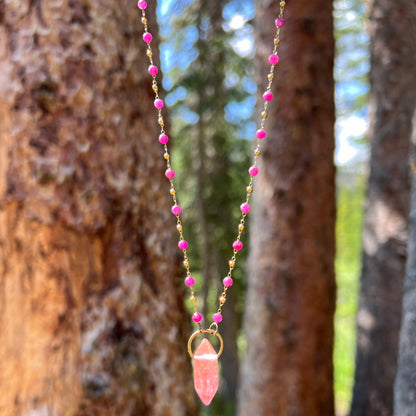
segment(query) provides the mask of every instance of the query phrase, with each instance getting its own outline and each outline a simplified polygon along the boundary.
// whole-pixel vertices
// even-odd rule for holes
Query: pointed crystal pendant
[[[210,404],[218,389],[218,359],[217,354],[210,342],[206,339],[203,339],[194,354],[193,364],[194,368],[194,388],[204,405],[208,405]]]

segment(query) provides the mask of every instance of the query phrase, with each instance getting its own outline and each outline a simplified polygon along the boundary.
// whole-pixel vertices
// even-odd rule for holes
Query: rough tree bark
[[[0,331],[2,338],[0,345],[0,416],[41,415],[136,415],[194,415],[194,396],[189,382],[190,366],[185,351],[184,311],[176,282],[174,220],[169,213],[168,184],[163,175],[163,161],[157,138],[157,125],[149,78],[146,73],[147,62],[144,45],[140,38],[141,24],[133,5],[127,1],[22,1],[0,2]],[[151,26],[156,29],[154,5],[150,10]]]
[[[367,189],[363,236],[363,260],[359,307],[357,318],[357,340],[356,367],[351,416],[387,416],[393,414],[393,388],[397,365],[403,282],[405,271],[410,185],[409,168],[408,164],[412,118],[414,107],[416,79],[414,75],[415,61],[415,38],[408,35],[414,31],[415,20],[411,18],[414,1],[372,0],[368,2],[371,60],[370,81],[370,123],[369,136],[371,143],[370,172]]]
[[[288,3],[285,13],[286,24],[283,29],[275,92],[276,97],[266,125],[269,133],[264,142],[264,149],[257,179],[251,228],[248,290],[245,317],[245,328],[247,335],[247,350],[239,398],[239,415],[276,416],[282,415],[329,416],[334,414],[332,350],[333,346],[333,318],[335,306],[334,255],[335,247],[334,229],[335,221],[335,170],[333,161],[334,141],[334,94],[333,71],[334,48],[332,12],[332,2],[327,0],[302,0]],[[268,0],[258,0],[256,19],[257,44],[262,86],[266,77],[267,57],[271,53],[277,2]]]

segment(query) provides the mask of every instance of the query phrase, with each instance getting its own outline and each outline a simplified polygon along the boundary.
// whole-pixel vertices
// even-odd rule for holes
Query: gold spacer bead
[[[236,264],[235,260],[229,260],[229,266],[232,268],[236,267],[235,266],[235,262]]]
[[[158,91],[158,86],[155,84],[153,84],[152,87],[153,90],[156,94]]]
[[[241,222],[238,227],[240,231],[243,231],[245,227],[244,226]]]
[[[247,193],[251,194],[253,191],[253,187],[251,186],[247,186],[246,191],[247,189]]]
[[[226,300],[225,296],[220,296],[219,299],[220,304],[223,305],[226,301]]]
[[[167,152],[165,153],[164,154],[164,158],[167,160],[169,160],[170,156]]]
[[[189,261],[188,260],[184,260],[183,263],[184,266],[187,267],[189,266]]]
[[[170,189],[170,194],[173,195],[177,194],[176,193],[175,189],[173,188]]]
[[[146,53],[148,57],[152,57],[152,52],[149,48]]]
[[[143,25],[147,24],[147,19],[144,17],[142,17],[141,20],[142,24],[145,24]]]
[[[269,74],[268,76],[268,80],[271,81],[274,79],[274,75],[273,74]]]
[[[280,7],[285,7],[285,2],[283,1],[280,2]]]
[[[255,155],[258,156],[261,154],[260,150],[258,149],[255,150]]]
[[[159,117],[158,120],[159,125],[162,126],[164,125],[164,122],[163,117]]]
[[[177,226],[176,227],[178,231],[182,231],[183,228],[181,224],[177,224]]]
[[[262,118],[265,119],[266,119],[268,115],[267,112],[263,111],[261,114]]]
[[[195,303],[196,302],[196,298],[193,294],[191,297],[190,295],[190,299],[192,303]]]
[[[280,43],[280,39],[276,38],[274,40],[275,45],[278,45]]]

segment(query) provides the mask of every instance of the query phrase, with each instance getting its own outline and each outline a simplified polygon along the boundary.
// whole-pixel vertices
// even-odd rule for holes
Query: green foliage
[[[194,273],[203,273],[203,256],[209,256],[212,271],[216,274],[213,278],[218,279],[227,272],[227,260],[232,254],[231,244],[237,233],[237,227],[240,215],[239,206],[245,198],[245,187],[248,180],[247,170],[249,165],[250,145],[246,140],[238,138],[241,119],[237,118],[230,122],[226,122],[226,106],[231,103],[240,103],[249,96],[244,81],[248,77],[251,66],[248,60],[238,55],[232,48],[233,30],[224,31],[224,20],[222,11],[228,2],[213,1],[211,2],[192,2],[175,21],[178,53],[183,49],[195,49],[195,58],[191,60],[185,71],[170,71],[174,86],[168,93],[174,99],[173,112],[173,136],[175,144],[173,151],[173,158],[177,172],[178,197],[183,208],[187,238],[194,243],[189,255]],[[208,253],[202,253],[204,246],[203,238],[208,239]],[[217,283],[213,281],[213,286],[217,291]],[[216,299],[210,306],[216,307]],[[232,74],[232,83],[227,74]]]
[[[355,340],[355,318],[357,309],[359,277],[361,264],[361,231],[362,227],[365,181],[365,174],[345,170],[340,169],[339,175],[337,197],[337,212],[336,235],[337,252],[336,261],[337,289],[337,306],[335,320],[335,343],[334,358],[336,405],[338,414],[346,414],[351,400],[354,370]]]

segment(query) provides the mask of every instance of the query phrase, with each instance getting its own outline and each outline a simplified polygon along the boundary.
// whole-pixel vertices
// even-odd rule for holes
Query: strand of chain
[[[250,197],[253,191],[254,181],[254,177],[258,174],[257,161],[261,153],[260,148],[261,140],[265,138],[266,134],[264,130],[265,122],[268,115],[268,106],[273,97],[271,90],[276,66],[279,60],[277,52],[280,41],[280,29],[284,26],[285,22],[283,18],[283,14],[285,6],[285,1],[280,1],[280,10],[279,15],[275,22],[276,24],[276,29],[273,52],[269,57],[270,69],[268,76],[268,84],[266,90],[263,95],[264,100],[264,104],[259,128],[256,133],[257,140],[257,144],[254,151],[253,163],[249,170],[250,179],[246,189],[246,198],[244,203],[240,207],[242,214],[238,227],[238,231],[236,239],[233,244],[233,252],[232,256],[228,262],[229,268],[227,276],[223,280],[223,290],[219,298],[219,302],[217,311],[213,316],[213,322],[210,327],[218,330],[218,325],[222,320],[222,308],[226,301],[227,289],[233,285],[232,274],[236,264],[237,254],[243,247],[241,240],[242,234],[245,228],[245,221],[250,208],[249,203]],[[166,162],[166,168],[165,175],[170,183],[170,192],[174,204],[171,210],[176,217],[179,240],[178,247],[183,251],[183,262],[186,272],[185,284],[189,287],[190,293],[190,299],[193,305],[194,311],[192,318],[202,331],[202,317],[197,308],[196,297],[193,289],[194,281],[190,269],[190,264],[187,252],[188,244],[183,235],[183,227],[180,214],[181,210],[178,204],[174,182],[175,173],[171,165],[170,156],[167,144],[169,139],[164,128],[164,121],[162,110],[164,104],[159,95],[159,91],[157,79],[158,68],[154,65],[152,48],[151,47],[152,36],[148,29],[148,23],[145,12],[147,6],[147,2],[143,0],[138,0],[138,7],[141,11],[141,19],[144,29],[143,39],[147,46],[146,52],[150,65],[148,71],[152,78],[152,88],[155,94],[155,98],[154,105],[157,111],[158,121],[160,128],[159,142],[163,145],[164,151],[164,158]]]

